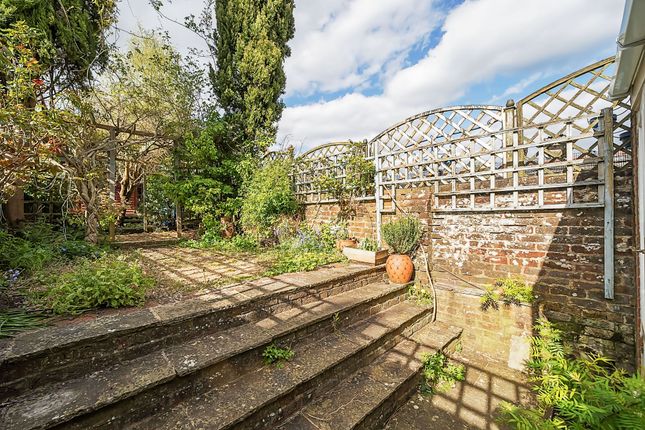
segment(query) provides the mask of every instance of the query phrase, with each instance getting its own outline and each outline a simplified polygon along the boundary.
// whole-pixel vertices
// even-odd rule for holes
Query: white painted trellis
[[[608,91],[614,69],[613,58],[598,62],[554,82],[519,101],[506,106],[472,105],[436,109],[413,116],[387,129],[366,144],[366,157],[375,161],[375,195],[364,197],[376,199],[376,230],[380,240],[380,226],[383,213],[396,211],[392,200],[397,189],[427,187],[432,190],[432,212],[467,212],[518,211],[605,207],[605,296],[613,299],[613,228],[614,212],[613,167],[615,162],[621,165],[631,162],[630,125],[630,106],[627,101],[613,102],[609,100]],[[306,203],[321,203],[333,201],[313,185],[315,176],[330,173],[344,179],[344,160],[349,148],[346,142],[336,142],[315,148],[297,158],[294,167],[294,184],[297,195]]]

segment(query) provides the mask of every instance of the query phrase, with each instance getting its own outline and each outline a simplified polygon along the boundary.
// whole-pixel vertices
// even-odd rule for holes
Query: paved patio
[[[472,353],[464,353],[454,355],[455,361],[465,364],[466,370],[466,379],[447,392],[428,396],[416,394],[392,416],[386,428],[388,430],[425,430],[430,429],[453,430],[473,429],[494,430],[508,428],[496,422],[497,410],[501,402],[526,403],[530,398],[530,390],[527,384],[525,375],[494,362],[482,358]]]
[[[202,287],[216,286],[252,278],[259,276],[267,268],[258,263],[258,256],[250,253],[228,253],[205,249],[197,249],[173,246],[169,247],[146,248],[139,251],[146,269],[161,281],[191,287],[204,286]]]

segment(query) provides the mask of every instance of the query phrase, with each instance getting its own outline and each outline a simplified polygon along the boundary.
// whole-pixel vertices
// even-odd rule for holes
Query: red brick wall
[[[437,284],[452,287],[468,286],[461,278],[482,287],[498,278],[518,275],[533,285],[537,299],[533,306],[533,315],[537,314],[537,307],[542,306],[545,315],[565,329],[574,343],[582,350],[598,352],[614,358],[622,366],[630,370],[634,367],[635,351],[634,332],[636,291],[634,283],[633,220],[631,173],[626,169],[616,169],[615,274],[615,300],[604,300],[603,271],[603,208],[515,212],[441,213],[431,214],[431,194],[428,189],[398,190],[396,198],[401,208],[416,215],[431,227],[431,240],[425,239],[432,255],[433,277]],[[375,237],[374,201],[358,204],[356,215],[349,225],[351,234],[357,237]],[[333,204],[306,206],[307,221],[314,223],[333,220],[338,210]],[[480,325],[485,329],[489,318],[482,314],[471,320],[462,320],[454,304],[454,321]],[[488,327],[489,332],[499,333],[502,328]],[[469,300],[463,303],[464,310],[472,307]],[[471,340],[477,340],[477,329]],[[439,299],[439,312],[443,309]],[[384,216],[385,223],[391,216]]]

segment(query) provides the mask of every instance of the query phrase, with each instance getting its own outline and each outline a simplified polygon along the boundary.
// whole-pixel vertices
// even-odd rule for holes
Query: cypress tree
[[[116,0],[0,0],[0,28],[5,29],[21,21],[25,22],[30,27],[38,30],[42,35],[41,47],[48,48],[45,70],[47,83],[50,87],[48,93],[62,87],[83,85],[91,78],[90,71],[104,65],[108,59],[109,47],[104,34],[116,19]]]
[[[283,67],[285,58],[290,55],[290,49],[287,43],[294,36],[295,26],[293,14],[294,0],[215,0],[216,26],[214,33],[216,68],[210,70],[210,79],[220,107],[224,111],[227,122],[232,125],[237,147],[240,152],[255,154],[264,150],[275,141],[277,125],[284,107],[281,98],[285,88],[286,78]]]

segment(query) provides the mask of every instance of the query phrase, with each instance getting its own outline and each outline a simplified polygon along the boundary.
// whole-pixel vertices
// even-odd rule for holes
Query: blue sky
[[[370,138],[394,123],[421,111],[456,104],[504,104],[508,98],[518,99],[545,84],[586,65],[613,54],[625,0],[314,0],[296,0],[296,35],[290,43],[292,54],[286,61],[287,87],[284,99],[286,107],[279,125],[278,145],[294,145],[299,151],[330,141]],[[182,52],[204,44],[184,29],[158,16],[144,0],[121,0],[119,27],[130,30],[161,27],[169,32],[176,47]],[[162,9],[167,16],[180,20],[189,13],[200,13],[202,0],[177,0]]]

